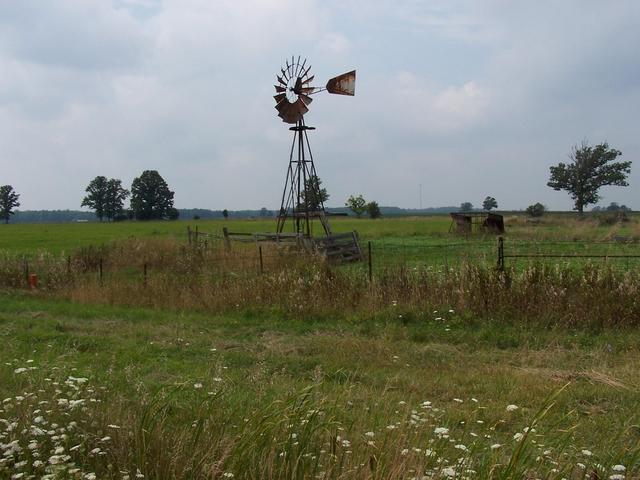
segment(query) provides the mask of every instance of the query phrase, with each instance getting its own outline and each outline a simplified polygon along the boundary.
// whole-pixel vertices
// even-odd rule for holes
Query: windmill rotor
[[[333,94],[353,96],[355,92],[356,71],[354,70],[330,79],[324,87],[319,87],[311,85],[315,77],[311,72],[311,65],[304,58],[292,56],[291,59],[287,58],[284,66],[280,68],[280,75],[276,74],[277,83],[274,87],[276,91],[275,99],[278,115],[284,123],[297,124],[309,110],[309,106],[313,99],[309,96],[324,91]]]

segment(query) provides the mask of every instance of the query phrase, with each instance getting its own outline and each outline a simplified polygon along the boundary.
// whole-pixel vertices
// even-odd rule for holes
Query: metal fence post
[[[369,283],[372,283],[372,248],[371,241],[368,241],[368,275]]]
[[[504,240],[502,236],[501,235],[498,239],[498,255],[497,266],[498,270],[503,271],[504,271],[505,267],[504,262]]]
[[[28,261],[25,256],[23,261],[23,265],[25,281],[26,286],[29,286],[29,265]]]

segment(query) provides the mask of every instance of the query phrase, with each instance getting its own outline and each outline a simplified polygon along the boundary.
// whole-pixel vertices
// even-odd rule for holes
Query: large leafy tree
[[[329,198],[326,188],[322,188],[322,180],[315,175],[313,175],[307,179],[306,179],[303,191],[301,193],[302,198],[301,207],[307,211],[318,211]]]
[[[87,207],[95,211],[97,218],[102,222],[106,215],[107,203],[108,179],[103,176],[96,176],[89,184],[86,189],[87,194],[82,201],[81,206],[83,207]]]
[[[585,206],[596,203],[600,198],[598,191],[601,187],[608,185],[627,186],[627,177],[630,173],[631,161],[615,162],[616,158],[622,155],[621,151],[609,147],[607,141],[593,147],[584,142],[579,146],[575,145],[569,157],[571,162],[567,164],[561,162],[556,166],[550,166],[550,179],[547,185],[557,191],[564,190],[569,193],[574,202],[574,209],[582,214]]]
[[[122,215],[124,205],[124,201],[129,195],[128,191],[122,187],[122,182],[118,179],[108,179],[103,176],[96,176],[90,183],[86,189],[87,195],[83,200],[81,205],[94,210],[100,222],[104,219],[112,220]]]
[[[495,198],[490,196],[488,196],[484,199],[483,204],[483,208],[485,211],[489,211],[493,209],[498,207],[498,204]]]
[[[0,186],[0,218],[4,219],[4,223],[8,224],[11,215],[14,214],[13,209],[20,206],[19,199],[20,194],[17,194],[11,185]]]
[[[473,210],[473,204],[470,202],[462,202],[460,206],[460,211],[463,212],[469,212]]]
[[[168,218],[172,214],[173,204],[174,192],[170,190],[167,184],[157,171],[153,170],[146,170],[138,177],[134,179],[131,189],[131,207],[135,218],[139,220],[147,220]]]
[[[108,179],[106,187],[106,200],[104,214],[110,220],[112,220],[122,216],[124,211],[124,202],[131,192],[123,188],[121,180],[117,179]]]
[[[344,206],[346,206],[355,213],[359,219],[363,213],[367,211],[367,203],[362,195],[355,196],[351,195],[348,199]]]

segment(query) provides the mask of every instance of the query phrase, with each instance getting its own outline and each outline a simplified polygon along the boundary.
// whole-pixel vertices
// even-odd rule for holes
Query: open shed
[[[450,215],[452,219],[449,231],[463,234],[482,233],[492,233],[499,234],[504,233],[504,220],[502,215],[488,212],[452,212]]]

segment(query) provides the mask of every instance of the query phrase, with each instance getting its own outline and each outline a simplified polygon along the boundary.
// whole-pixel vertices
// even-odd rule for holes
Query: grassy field
[[[91,245],[117,243],[99,252],[83,252],[86,261],[104,258],[107,275],[100,281],[93,270],[68,276],[62,265],[40,289],[31,292],[10,283],[21,270],[0,269],[0,336],[4,341],[0,364],[0,478],[273,478],[351,478],[355,479],[464,478],[636,478],[640,471],[640,428],[638,424],[640,348],[640,276],[633,264],[621,273],[602,265],[567,269],[562,264],[496,273],[492,266],[459,263],[450,268],[399,269],[377,273],[371,285],[359,271],[329,268],[315,261],[301,266],[298,259],[278,256],[263,275],[242,276],[239,251],[228,256],[229,265],[219,277],[215,250],[185,250],[186,222],[9,226],[0,230],[0,247],[8,256],[30,254],[34,262]],[[462,239],[448,235],[448,217],[340,221],[333,222],[337,231],[355,229],[378,247],[396,243],[411,262],[411,244],[423,248],[446,243],[464,243],[469,248],[495,247],[495,238]],[[514,242],[547,240],[574,246],[638,234],[637,222],[602,226],[595,220],[563,222],[556,216],[534,226],[517,217],[507,220],[507,238]],[[199,222],[200,231],[217,231],[224,225],[235,231],[267,230],[271,222]],[[149,263],[149,277],[142,283],[141,262]]]
[[[201,232],[222,235],[223,226],[234,232],[267,232],[275,230],[275,219],[230,219],[226,220],[183,220],[172,222],[73,223],[63,224],[18,224],[0,225],[0,251],[5,250],[22,253],[45,251],[52,253],[71,252],[83,246],[104,244],[114,240],[132,238],[174,238],[186,241],[188,226]],[[357,230],[364,242],[371,240],[378,245],[414,246],[437,245],[466,241],[464,237],[449,233],[451,221],[448,215],[421,217],[391,217],[377,220],[348,218],[331,218],[332,229],[337,233]],[[505,238],[515,240],[538,241],[606,241],[618,236],[640,239],[640,219],[634,215],[629,222],[608,225],[598,221],[598,217],[590,217],[582,221],[572,214],[556,214],[547,216],[533,223],[524,215],[507,215]],[[495,237],[473,237],[469,243],[486,242],[495,243]]]

